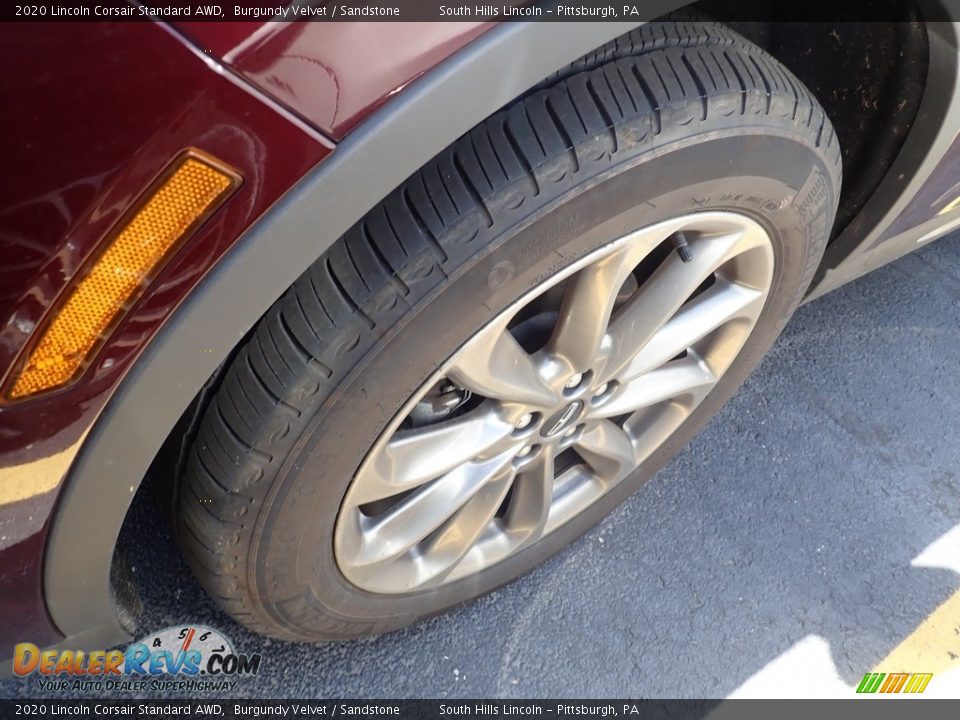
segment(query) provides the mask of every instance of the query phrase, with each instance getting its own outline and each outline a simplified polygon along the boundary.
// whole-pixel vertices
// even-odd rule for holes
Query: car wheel
[[[388,631],[461,604],[522,575],[587,530],[668,461],[733,393],[782,329],[809,284],[829,235],[838,199],[841,152],[825,112],[796,78],[771,57],[732,33],[693,32],[662,22],[654,35],[678,39],[562,77],[491,117],[432,160],[346,234],[277,301],[233,359],[204,416],[179,494],[179,538],[193,572],[223,609],[254,630],[288,639],[338,639]]]

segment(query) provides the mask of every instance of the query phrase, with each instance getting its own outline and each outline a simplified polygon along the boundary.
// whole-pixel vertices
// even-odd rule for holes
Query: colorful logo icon
[[[22,677],[36,672],[43,676],[65,675],[72,676],[115,676],[126,675],[157,676],[161,675],[212,676],[255,675],[259,670],[261,655],[237,653],[231,641],[219,631],[203,626],[180,626],[167,628],[131,644],[125,650],[95,651],[69,650],[41,650],[33,643],[21,643],[15,646],[13,668],[15,674]]]
[[[856,691],[858,693],[910,693],[914,694],[923,693],[933,676],[933,673],[866,673]]]

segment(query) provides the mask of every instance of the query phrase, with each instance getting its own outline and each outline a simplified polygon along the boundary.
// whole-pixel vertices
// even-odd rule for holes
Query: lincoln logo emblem
[[[557,434],[567,427],[579,414],[582,409],[583,405],[582,401],[576,401],[568,406],[560,413],[552,417],[544,424],[542,432],[544,437],[551,437]]]

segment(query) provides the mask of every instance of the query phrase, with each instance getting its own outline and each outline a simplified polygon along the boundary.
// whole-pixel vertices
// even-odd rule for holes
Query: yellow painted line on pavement
[[[906,638],[879,663],[875,667],[874,672],[897,673],[941,673],[960,667],[960,589],[935,610]]]

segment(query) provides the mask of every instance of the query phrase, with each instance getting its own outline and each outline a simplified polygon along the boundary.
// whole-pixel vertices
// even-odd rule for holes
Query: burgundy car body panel
[[[207,23],[181,23],[176,26],[202,48],[221,58],[229,67],[330,136],[339,140],[377,108],[430,68],[490,28],[494,24],[469,22],[365,23],[250,23],[218,25]]]
[[[4,168],[0,182],[0,377],[9,373],[34,330],[134,200],[175,155],[187,147],[198,147],[237,169],[243,177],[242,187],[169,261],[134,308],[123,318],[80,381],[48,394],[0,406],[0,647],[16,640],[49,643],[58,635],[46,615],[42,591],[42,549],[52,508],[74,452],[121,379],[161,324],[245,229],[305,173],[329,153],[333,145],[295,125],[237,83],[211,70],[204,59],[167,28],[143,22],[126,24],[19,24],[1,29],[0,65],[18,70],[0,76],[0,97],[6,98],[4,116],[16,124],[5,129]]]

